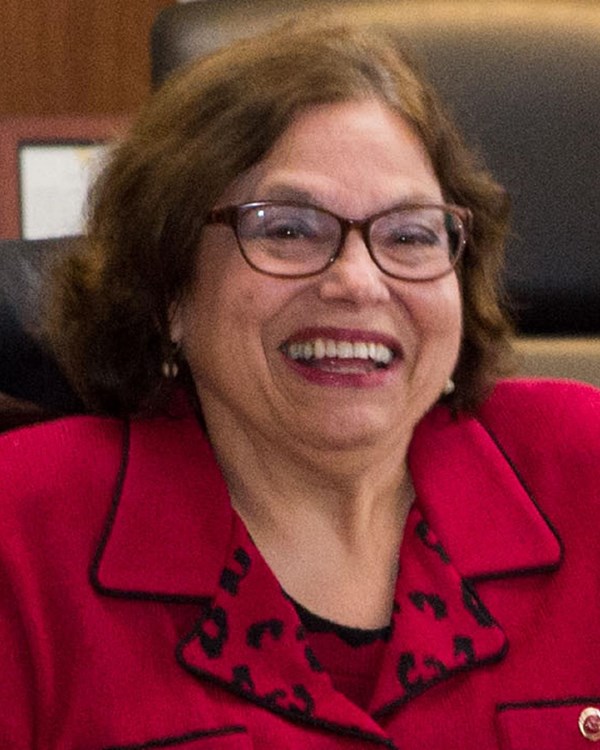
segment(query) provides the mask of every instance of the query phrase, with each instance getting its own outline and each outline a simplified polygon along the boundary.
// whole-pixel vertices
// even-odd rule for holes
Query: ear
[[[172,342],[180,346],[184,337],[183,305],[181,301],[178,302],[174,302],[170,305],[168,314],[169,318],[169,328],[170,338]]]

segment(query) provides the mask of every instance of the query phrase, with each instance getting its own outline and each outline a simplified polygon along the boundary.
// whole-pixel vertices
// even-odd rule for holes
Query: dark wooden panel
[[[152,23],[159,10],[172,4],[172,0],[0,0],[0,114],[85,114],[133,112],[147,96],[150,86],[149,34]]]

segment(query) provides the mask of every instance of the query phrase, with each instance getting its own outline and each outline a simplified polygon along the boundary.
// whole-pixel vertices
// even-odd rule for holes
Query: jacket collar
[[[103,593],[125,597],[170,600],[201,600],[214,594],[224,562],[234,518],[226,486],[211,448],[194,415],[187,413],[183,416],[134,421],[125,424],[121,462],[112,503],[90,573],[92,584]]]
[[[557,566],[561,556],[560,542],[492,434],[473,417],[453,421],[444,409],[434,409],[419,426],[412,441],[409,459],[418,500],[409,517],[400,557],[402,575],[398,578],[392,633],[368,715],[335,690],[315,658],[295,612],[234,510],[211,448],[193,416],[133,422],[125,432],[121,464],[112,505],[91,571],[91,583],[102,593],[117,597],[202,602],[194,628],[176,647],[181,666],[196,677],[219,683],[226,689],[292,721],[391,747],[390,740],[372,717],[383,716],[451,675],[503,658],[507,645],[505,635],[472,586],[472,580],[543,571]]]
[[[416,429],[409,453],[409,464],[418,499],[427,520],[440,537],[455,565],[464,577],[475,580],[540,572],[556,568],[562,560],[562,544],[550,521],[543,514],[534,495],[489,427],[474,417],[464,416],[454,420],[445,408],[436,408],[426,416]]]
[[[194,415],[188,414],[182,417],[135,421],[130,425],[123,446],[122,462],[113,502],[91,571],[94,584],[106,593],[139,598],[200,599],[214,595],[218,583],[236,515],[231,506],[227,489],[211,448]],[[463,417],[453,420],[446,409],[438,407],[428,414],[416,429],[408,457],[418,501],[426,518],[463,576],[474,580],[548,570],[559,565],[562,554],[560,540],[494,436],[475,418]]]

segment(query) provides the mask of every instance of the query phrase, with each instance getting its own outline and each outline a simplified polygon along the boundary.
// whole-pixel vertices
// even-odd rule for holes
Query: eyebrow
[[[257,200],[277,200],[304,203],[328,210],[328,207],[320,200],[310,190],[284,183],[274,183],[265,190]],[[409,193],[398,197],[389,203],[390,208],[395,206],[404,204],[408,205],[413,204],[438,204],[443,203],[443,198],[434,198],[423,193]],[[384,206],[381,210],[385,210]]]
[[[297,202],[302,203],[306,203],[320,207],[324,207],[311,191],[283,183],[276,183],[267,189],[261,197],[261,199],[268,200],[277,200]]]

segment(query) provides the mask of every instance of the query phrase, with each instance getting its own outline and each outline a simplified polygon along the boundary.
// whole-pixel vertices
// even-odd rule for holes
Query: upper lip
[[[329,326],[311,326],[296,331],[282,343],[282,346],[287,346],[295,342],[302,342],[311,341],[317,339],[326,339],[353,343],[362,342],[367,342],[380,343],[389,348],[397,356],[402,355],[402,346],[394,337],[384,333],[367,329],[345,328]]]

